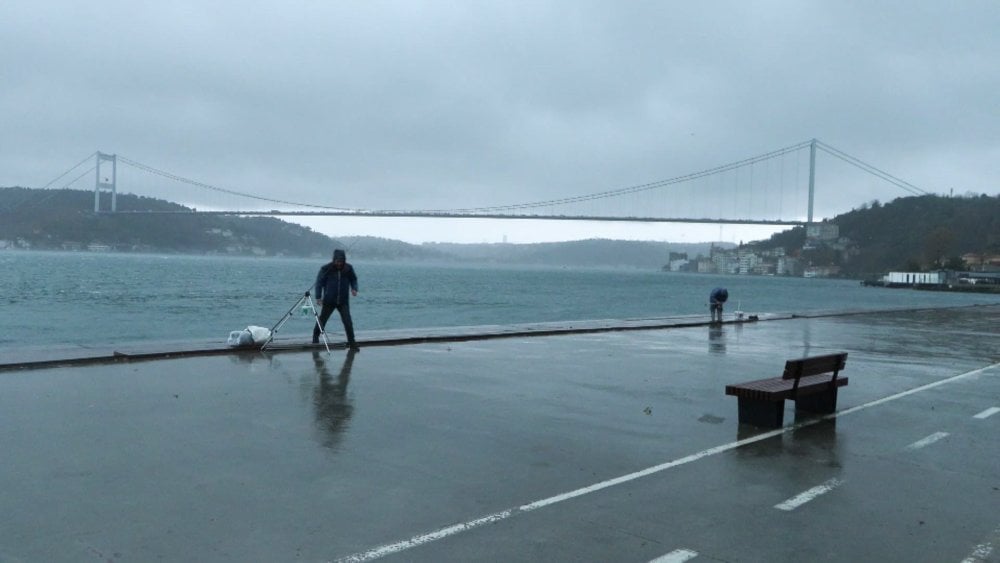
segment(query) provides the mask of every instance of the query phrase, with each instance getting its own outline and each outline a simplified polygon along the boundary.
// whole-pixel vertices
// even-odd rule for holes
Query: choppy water
[[[739,306],[748,313],[963,305],[1000,302],[997,296],[860,287],[858,281],[767,277],[696,275],[633,270],[543,268],[368,262],[351,260],[359,274],[360,294],[351,304],[357,331],[384,329],[624,318],[644,318],[707,313],[707,294],[716,285],[729,287],[731,312]],[[230,331],[250,325],[273,326],[311,285],[320,263],[316,260],[0,251],[0,348],[54,344],[106,345],[149,340],[203,339],[224,342]],[[283,336],[309,333],[310,319],[296,318],[284,326]],[[331,331],[340,331],[336,317],[331,322]]]

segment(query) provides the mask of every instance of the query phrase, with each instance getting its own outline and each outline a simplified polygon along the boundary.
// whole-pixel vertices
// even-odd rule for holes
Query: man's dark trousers
[[[314,326],[313,333],[313,342],[318,342],[320,334],[320,325],[325,330],[327,322],[334,309],[338,309],[342,321],[347,338],[348,345],[354,345],[355,339],[352,320],[349,307],[349,302],[345,302],[338,305],[329,301],[324,301],[319,317],[319,326]]]

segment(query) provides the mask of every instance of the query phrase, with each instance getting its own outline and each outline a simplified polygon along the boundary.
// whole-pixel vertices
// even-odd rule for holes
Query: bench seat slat
[[[725,386],[726,395],[772,401],[782,401],[792,396],[795,380],[785,379],[779,377],[759,380]],[[831,378],[829,374],[813,375],[799,378],[798,394],[804,394],[828,390],[831,384]],[[839,377],[832,382],[837,388],[848,384],[848,377]]]

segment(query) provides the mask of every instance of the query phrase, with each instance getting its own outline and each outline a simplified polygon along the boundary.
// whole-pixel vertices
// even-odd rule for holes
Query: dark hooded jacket
[[[728,292],[725,288],[717,287],[712,290],[710,294],[710,304],[721,304],[726,302],[728,298]]]
[[[348,303],[351,290],[357,291],[358,287],[356,274],[351,264],[347,263],[345,250],[334,250],[333,261],[322,266],[317,276],[314,289],[315,299],[329,301],[336,305]],[[338,270],[333,264],[338,260],[344,260],[343,267]]]

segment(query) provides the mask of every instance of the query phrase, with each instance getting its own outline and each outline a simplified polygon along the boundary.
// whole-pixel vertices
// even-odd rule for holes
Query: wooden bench
[[[726,394],[738,397],[739,423],[774,428],[783,426],[784,399],[793,399],[797,410],[814,413],[835,413],[838,388],[848,384],[848,378],[837,376],[845,367],[848,353],[844,352],[787,361],[782,376],[725,386]]]

